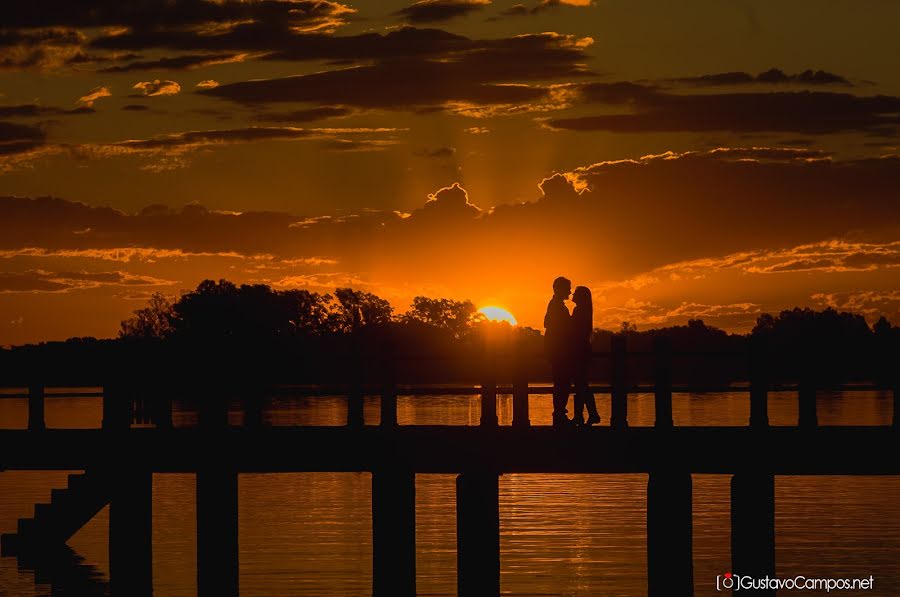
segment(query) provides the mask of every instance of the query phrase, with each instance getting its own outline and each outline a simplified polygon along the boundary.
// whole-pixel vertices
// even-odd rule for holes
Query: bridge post
[[[529,397],[528,390],[529,386],[528,377],[528,357],[526,344],[520,340],[515,344],[515,348],[513,368],[513,412],[512,427],[530,427],[529,410]]]
[[[798,391],[799,409],[799,419],[798,423],[800,428],[813,429],[818,426],[816,399],[816,384],[811,365],[807,364],[803,369],[799,383]]]
[[[482,362],[482,381],[480,425],[484,427],[494,427],[498,426],[496,380],[496,358],[493,351],[486,340]]]
[[[263,404],[265,395],[265,391],[257,385],[252,383],[248,383],[243,386],[242,397],[244,412],[244,426],[251,428],[258,428],[263,426]]]
[[[892,422],[894,430],[900,430],[900,381],[893,381],[893,417]]]
[[[210,463],[196,473],[197,561],[197,580],[198,594],[202,597],[238,597],[238,477],[236,472],[225,465]]]
[[[172,389],[166,386],[160,385],[154,385],[155,396],[153,402],[155,406],[154,411],[154,422],[157,428],[162,429],[173,429],[173,408]]]
[[[152,472],[148,470],[137,470],[115,475],[111,491],[109,515],[109,555],[110,577],[114,594],[122,594],[138,596],[152,596]]]
[[[397,401],[397,395],[394,366],[395,368],[395,362],[390,353],[382,358],[382,391],[380,404],[381,419],[379,424],[383,427],[396,427],[398,424]]]
[[[372,473],[373,578],[373,597],[415,597],[416,592],[415,485],[415,473],[410,471],[380,470]]]
[[[743,472],[733,475],[731,482],[731,527],[732,573],[751,576],[755,578],[775,577],[775,504],[774,475],[764,472]],[[769,595],[775,597],[775,589],[751,591],[752,595]]]
[[[678,471],[660,471],[650,473],[648,482],[647,525],[648,597],[693,596],[692,527],[692,482],[690,473]]]
[[[769,426],[768,409],[768,396],[769,374],[767,363],[767,355],[766,346],[756,344],[751,347],[749,367],[750,387],[750,417],[749,424],[752,429],[764,429]]]
[[[223,383],[214,383],[213,387],[198,392],[201,402],[198,408],[198,423],[200,427],[206,430],[220,429],[228,427],[228,419],[229,395]]]
[[[626,349],[626,336],[617,334],[612,336],[611,341],[611,416],[610,427],[620,429],[628,427],[627,414],[627,372]]]
[[[497,597],[500,593],[500,546],[499,503],[499,477],[498,473],[482,472],[461,473],[456,480],[457,508],[457,557],[458,597]]]
[[[654,350],[655,422],[655,428],[669,429],[673,428],[672,399],[672,355],[670,338],[659,336],[654,339]]]
[[[46,429],[45,416],[45,396],[44,385],[37,383],[33,383],[29,386],[28,403],[28,429],[33,431]]]
[[[103,416],[101,425],[103,429],[126,429],[130,428],[131,420],[132,406],[130,398],[119,380],[113,380],[103,387]]]
[[[363,360],[359,352],[358,347],[354,346],[349,361],[349,387],[347,401],[347,426],[353,428],[360,428],[364,426],[363,393],[363,385],[362,374]]]

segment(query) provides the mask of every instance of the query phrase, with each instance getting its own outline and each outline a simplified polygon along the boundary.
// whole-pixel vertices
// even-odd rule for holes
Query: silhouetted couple
[[[544,320],[545,336],[545,352],[551,364],[553,380],[553,426],[582,425],[593,425],[600,421],[594,396],[588,385],[588,372],[592,355],[591,338],[593,327],[593,312],[591,291],[586,287],[579,285],[572,294],[571,281],[564,277],[558,277],[553,283],[553,296],[549,302]],[[572,419],[567,418],[567,404],[573,384],[575,389],[574,414]],[[565,302],[571,296],[575,306],[571,315]],[[584,419],[585,406],[589,417]]]

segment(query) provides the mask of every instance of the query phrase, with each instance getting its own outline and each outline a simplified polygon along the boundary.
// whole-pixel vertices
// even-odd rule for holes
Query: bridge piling
[[[765,351],[759,346],[753,348],[750,357],[749,367],[750,389],[750,416],[749,425],[751,429],[764,429],[769,426],[768,409],[768,376],[765,361]]]
[[[689,472],[664,470],[650,473],[647,494],[647,547],[648,569],[648,597],[693,596],[692,523],[692,480]]]
[[[818,425],[816,399],[816,385],[814,379],[809,375],[804,375],[800,382],[798,390],[799,410],[799,419],[798,424],[800,428],[807,429],[815,429]]]
[[[734,574],[747,575],[755,578],[774,577],[776,572],[775,567],[775,487],[774,477],[771,473],[751,471],[738,473],[733,476],[731,482],[731,528],[732,570]],[[751,590],[750,595],[765,595],[775,597],[775,590]]]
[[[397,394],[394,368],[395,364],[394,359],[387,355],[381,362],[382,389],[380,406],[381,418],[380,425],[383,427],[395,427],[398,425],[397,398]]]
[[[458,475],[456,482],[457,506],[457,559],[458,597],[497,597],[500,593],[500,557],[499,474],[489,472],[469,472]]]
[[[482,381],[480,425],[483,427],[496,427],[499,423],[497,412],[496,371],[496,357],[486,342],[483,356],[481,376]]]
[[[415,597],[416,591],[415,474],[409,471],[381,470],[372,473],[373,578],[373,597]]]
[[[33,383],[29,386],[28,397],[28,429],[32,431],[38,430],[42,430],[46,428],[45,417],[45,392],[43,384]]]
[[[624,429],[628,427],[627,414],[627,382],[626,339],[624,335],[614,335],[611,339],[611,411],[610,428]]]
[[[520,341],[516,343],[514,356],[513,371],[513,412],[512,427],[526,428],[530,426],[529,412],[528,379],[528,356],[526,346],[524,342]]]
[[[132,404],[130,398],[124,389],[124,385],[119,380],[114,380],[107,383],[103,388],[102,422],[101,425],[103,429],[126,429],[130,427],[132,414]]]
[[[238,477],[236,472],[225,465],[210,463],[196,473],[197,563],[197,580],[198,594],[202,597],[238,597]]]
[[[109,562],[112,587],[116,594],[124,594],[136,596],[152,596],[152,474],[148,469],[117,474],[112,486],[109,515]]]
[[[655,428],[669,429],[673,428],[672,399],[672,361],[671,342],[667,337],[655,337],[654,342],[654,374],[655,396]]]
[[[355,349],[350,358],[348,377],[349,379],[349,387],[347,399],[347,426],[351,428],[361,428],[364,424],[362,373],[363,360],[357,349]]]

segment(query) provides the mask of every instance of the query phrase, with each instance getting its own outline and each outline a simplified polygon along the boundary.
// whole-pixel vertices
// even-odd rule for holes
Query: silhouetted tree
[[[325,330],[329,297],[303,290],[275,291],[268,286],[259,284],[238,286],[226,280],[203,280],[194,291],[184,294],[172,307],[174,312],[173,325],[176,334],[182,337],[207,340],[219,338],[260,339],[319,333]]]
[[[355,291],[350,288],[339,288],[334,292],[337,303],[332,305],[331,320],[336,331],[347,333],[353,333],[367,326],[390,323],[392,319],[393,309],[387,301],[371,293],[360,291]]]
[[[620,332],[624,334],[633,333],[638,331],[638,328],[636,324],[626,321],[622,321],[620,327]]]
[[[785,375],[808,374],[824,382],[838,383],[850,376],[871,376],[867,355],[871,354],[873,347],[873,333],[862,315],[837,311],[831,307],[819,312],[809,308],[797,308],[782,311],[776,316],[766,314],[759,316],[750,336],[758,341],[762,341],[771,360]]]
[[[161,293],[155,293],[150,297],[147,307],[133,311],[134,316],[121,322],[120,337],[127,338],[153,338],[160,339],[170,336],[174,330],[173,321],[175,314],[171,300]]]
[[[402,316],[401,320],[408,323],[417,322],[432,326],[436,328],[446,330],[455,338],[461,338],[470,330],[473,325],[484,320],[484,315],[477,312],[476,308],[471,301],[456,301],[448,299],[434,299],[422,296],[416,296],[409,311]]]

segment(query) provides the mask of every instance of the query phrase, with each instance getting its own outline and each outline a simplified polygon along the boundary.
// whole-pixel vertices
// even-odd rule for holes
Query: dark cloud
[[[807,134],[826,134],[850,131],[859,131],[874,134],[893,134],[900,124],[900,98],[889,96],[858,96],[845,93],[803,91],[708,94],[676,94],[663,91],[657,87],[626,82],[610,83],[595,82],[581,86],[582,97],[585,102],[627,107],[631,112],[551,119],[547,124],[554,128],[576,130],[600,130],[625,133],[696,131],[728,131],[740,133],[769,132],[785,132]]]
[[[469,14],[482,9],[490,4],[490,0],[420,0],[396,13],[414,24],[441,22]]]
[[[533,202],[502,204],[486,210],[457,183],[438,190],[410,214],[373,210],[341,217],[302,217],[284,213],[221,214],[195,205],[178,211],[158,205],[135,215],[56,199],[0,198],[0,257],[34,250],[87,251],[118,255],[140,250],[249,255],[276,255],[284,259],[324,257],[335,259],[344,272],[374,271],[381,266],[395,283],[410,275],[423,283],[489,283],[493,276],[535,276],[528,269],[562,263],[584,276],[597,271],[612,279],[691,260],[700,260],[670,273],[732,268],[775,275],[777,270],[857,271],[898,266],[898,248],[884,242],[895,242],[900,226],[895,190],[900,187],[900,157],[835,162],[807,149],[726,148],[708,152],[670,153],[638,159],[598,163],[548,177],[541,183],[541,194]],[[821,241],[850,237],[869,239],[850,245]],[[722,255],[738,255],[727,260],[709,260]],[[774,254],[772,249],[801,246]]]
[[[98,72],[109,73],[119,73],[154,70],[187,70],[205,67],[211,65],[242,61],[245,56],[241,54],[221,53],[217,54],[194,54],[162,58],[154,60],[139,61],[103,68]]]
[[[122,106],[121,110],[126,111],[147,111],[151,109],[147,106],[142,104],[129,104]]]
[[[368,108],[405,109],[426,105],[442,105],[452,102],[470,102],[476,104],[509,103],[525,103],[545,98],[548,90],[536,87],[497,85],[461,75],[458,69],[448,63],[412,61],[397,62],[357,67],[290,77],[225,84],[197,92],[202,94],[248,104],[261,104],[285,102],[309,102],[325,104],[340,104]]]
[[[750,73],[739,71],[701,75],[699,76],[667,79],[666,82],[696,86],[731,86],[757,84],[796,84],[809,86],[828,85],[846,86],[850,87],[854,84],[844,77],[830,72],[819,70],[806,70],[799,73],[788,74],[778,68],[773,68],[755,75]]]
[[[448,147],[429,148],[425,148],[414,152],[415,157],[434,158],[439,159],[452,158],[456,153],[456,148],[452,147]]]
[[[14,123],[0,121],[0,156],[23,153],[45,144],[46,134],[41,128]]]
[[[0,293],[27,292],[63,292],[78,289],[96,288],[102,286],[143,286],[166,285],[170,282],[146,276],[138,276],[121,271],[103,272],[72,271],[52,272],[41,270],[31,270],[23,272],[0,272]]]
[[[289,112],[275,112],[259,114],[255,117],[257,121],[280,123],[301,123],[314,121],[323,119],[340,117],[352,114],[352,110],[348,108],[331,106],[323,106],[319,107],[291,111]]]
[[[77,30],[66,28],[53,28],[38,30],[21,30],[7,29],[0,25],[0,70],[20,70],[54,68],[72,63],[82,57],[81,45],[85,42],[85,36]],[[6,14],[6,10],[11,7],[4,6],[4,21]]]
[[[499,17],[516,17],[529,15],[532,16],[538,15],[550,9],[564,6],[571,7],[587,7],[595,5],[593,0],[541,0],[530,8],[524,4],[515,4],[499,13]],[[491,17],[491,21],[501,20],[498,17]]]
[[[584,51],[594,40],[549,33],[495,40],[483,40],[476,43],[455,36],[455,42],[468,47],[443,55],[439,61],[418,57],[377,61],[373,64],[281,78],[254,80],[220,85],[197,93],[248,104],[261,104],[283,102],[310,102],[328,105],[340,105],[370,108],[405,109],[426,106],[442,106],[456,102],[480,105],[497,104],[523,104],[547,99],[551,93],[545,85],[508,85],[517,82],[531,82],[562,77],[585,76],[588,72],[581,62],[585,59]]]
[[[95,110],[87,106],[83,106],[72,109],[67,109],[49,106],[43,106],[36,104],[23,104],[11,106],[0,106],[0,118],[11,118],[20,117],[22,118],[35,117],[94,114]]]
[[[32,0],[28,2],[17,2],[4,6],[3,25],[8,28],[95,27],[128,26],[143,29],[162,27],[197,26],[212,23],[220,24],[248,20],[283,22],[296,27],[320,25],[351,14],[353,10],[339,3],[326,0],[265,0],[253,2],[217,2],[206,0],[143,0],[136,2],[122,2],[118,0],[92,0],[89,7],[66,0]]]

